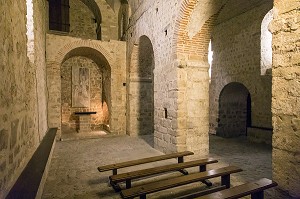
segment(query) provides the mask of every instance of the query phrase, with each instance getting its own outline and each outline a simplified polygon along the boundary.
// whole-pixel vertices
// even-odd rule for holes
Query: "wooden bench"
[[[183,152],[174,153],[170,154],[162,155],[151,157],[140,159],[130,161],[119,163],[112,164],[98,167],[98,171],[101,172],[112,170],[113,171],[113,175],[117,175],[117,169],[133,166],[148,163],[153,162],[170,159],[174,158],[178,158],[178,163],[182,163],[183,162],[183,158],[184,156],[193,155],[194,153],[190,151],[185,151]]]
[[[225,186],[227,188],[231,187],[230,186],[230,174],[242,171],[243,170],[239,168],[234,166],[230,166],[226,167],[202,172],[198,173],[191,174],[174,178],[160,181],[147,184],[135,187],[129,188],[131,189],[122,190],[121,193],[122,198],[131,198],[139,196],[141,199],[145,199],[146,198],[146,194],[148,194],[175,187],[184,185],[217,177],[221,177],[221,186]]]
[[[48,130],[48,131],[26,166],[6,197],[6,199],[31,199],[40,198],[42,193],[42,189],[46,174],[50,159],[49,158],[54,145],[56,136],[57,128],[52,128]]]
[[[201,172],[206,171],[206,165],[208,164],[217,163],[218,161],[214,159],[210,158],[206,159],[204,159],[187,162],[180,163],[176,164],[166,165],[152,168],[135,171],[110,176],[109,179],[111,184],[117,192],[118,190],[119,192],[119,186],[118,188],[117,183],[124,182],[126,182],[126,189],[132,188],[131,187],[131,183],[133,179],[137,179],[140,178],[168,172],[177,171],[182,171],[183,169],[192,167],[199,166],[199,171]],[[207,186],[211,186],[212,184],[211,182],[207,181],[203,181]]]
[[[201,199],[234,199],[243,197],[249,195],[251,195],[251,199],[263,199],[264,197],[264,190],[277,186],[277,183],[273,181],[266,178],[262,178],[262,179],[255,181],[247,183],[217,192],[201,197],[198,198]]]

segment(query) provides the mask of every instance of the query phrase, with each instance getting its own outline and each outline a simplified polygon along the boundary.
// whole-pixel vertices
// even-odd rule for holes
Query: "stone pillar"
[[[300,20],[300,12],[299,14],[300,5],[299,1],[293,0],[274,0],[274,18],[269,27],[273,35],[273,44],[272,93],[272,112],[273,116],[272,120],[274,129],[272,142],[273,148],[273,157],[272,161],[273,167],[273,179],[279,184],[279,188],[287,192],[292,196],[296,198],[300,198],[300,186],[299,182],[300,176],[300,113],[299,109],[300,105],[300,66],[300,55],[299,46],[300,30],[299,26]]]
[[[61,85],[60,68],[60,64],[56,62],[48,61],[47,64],[47,78],[48,94],[49,92],[48,99],[48,124],[49,128],[58,128],[57,135],[57,139],[60,139],[61,135]]]
[[[185,149],[192,151],[196,154],[200,156],[207,156],[209,147],[209,138],[208,134],[209,128],[209,75],[208,73],[209,65],[207,62],[203,62],[186,62],[178,64],[178,87],[179,91],[178,96],[178,121],[177,138],[178,142],[177,147],[185,146]]]

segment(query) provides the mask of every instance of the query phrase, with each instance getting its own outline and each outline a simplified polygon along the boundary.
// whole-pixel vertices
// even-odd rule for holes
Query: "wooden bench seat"
[[[102,172],[111,170],[113,171],[113,175],[116,175],[117,173],[117,169],[143,164],[152,162],[170,159],[174,158],[178,158],[178,163],[182,163],[183,162],[183,158],[184,156],[193,155],[194,153],[190,151],[186,151],[182,152],[174,153],[170,154],[162,155],[151,157],[140,159],[118,163],[103,166],[99,166],[97,171]]]
[[[273,181],[266,178],[262,178],[262,179],[255,181],[247,183],[217,192],[213,193],[210,194],[205,196],[199,197],[199,199],[234,199],[242,197],[249,195],[251,195],[251,199],[263,199],[264,197],[264,190],[277,186],[277,183]]]
[[[57,131],[57,127],[49,129],[31,158],[22,172],[6,197],[6,199],[33,199],[41,197],[43,184],[45,183],[45,178],[51,157],[51,153],[53,149],[56,135]]]
[[[152,168],[135,171],[110,176],[109,178],[111,183],[114,188],[116,184],[117,183],[126,181],[126,189],[131,188],[131,181],[134,179],[160,174],[168,172],[176,171],[180,171],[185,168],[196,167],[194,166],[199,166],[200,173],[201,172],[206,171],[206,165],[208,164],[217,163],[218,161],[214,159],[210,158],[206,159],[204,159],[187,162],[180,163],[176,164],[166,165]],[[204,183],[208,185],[209,187],[212,184],[205,181]]]
[[[202,172],[198,173],[191,174],[174,178],[160,181],[147,184],[139,186],[124,190],[121,191],[121,194],[122,198],[131,198],[135,197],[140,196],[141,199],[145,199],[146,198],[146,194],[148,194],[175,187],[184,185],[217,177],[221,177],[221,185],[225,185],[226,189],[230,187],[230,174],[242,171],[243,170],[239,168],[234,166],[230,166],[226,167]]]

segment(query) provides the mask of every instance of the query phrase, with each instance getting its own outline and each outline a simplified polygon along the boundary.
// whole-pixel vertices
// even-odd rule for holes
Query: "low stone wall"
[[[248,127],[247,130],[247,139],[252,142],[259,143],[264,143],[270,145],[272,145],[272,135],[273,131],[274,130],[270,129],[255,127]]]

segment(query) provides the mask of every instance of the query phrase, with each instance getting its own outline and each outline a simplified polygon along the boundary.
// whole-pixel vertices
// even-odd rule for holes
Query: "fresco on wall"
[[[90,88],[89,81],[90,75],[89,70],[90,69],[81,67],[75,66],[73,66],[72,69],[72,107],[81,107],[88,108],[90,105]]]

